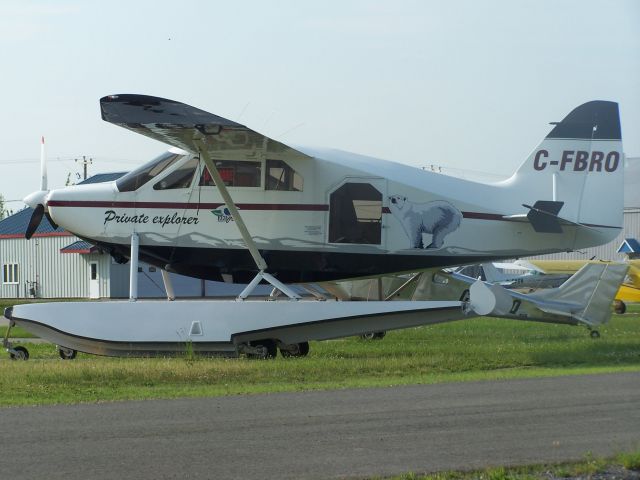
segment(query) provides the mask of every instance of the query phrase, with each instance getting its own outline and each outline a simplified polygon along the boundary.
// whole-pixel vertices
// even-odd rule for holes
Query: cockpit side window
[[[285,162],[281,160],[266,160],[266,167],[267,171],[266,180],[266,190],[288,191],[303,191],[303,177]]]
[[[151,161],[132,171],[117,180],[116,185],[120,192],[126,192],[135,191],[175,163],[184,156],[182,155],[170,152],[166,152]]]
[[[197,157],[193,157],[183,165],[178,167],[154,185],[154,190],[164,190],[190,188],[199,160]]]
[[[261,187],[261,163],[250,161],[235,161],[223,160],[214,162],[218,171],[226,186],[239,187]],[[214,186],[215,184],[208,169],[204,167],[199,182],[199,186]]]

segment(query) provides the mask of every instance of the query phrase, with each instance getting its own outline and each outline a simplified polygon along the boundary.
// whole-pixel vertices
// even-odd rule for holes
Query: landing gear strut
[[[15,324],[11,319],[4,338],[2,344],[3,346],[9,354],[11,360],[25,360],[25,361],[29,359],[29,352],[25,347],[21,346],[14,346],[9,340],[10,331]]]
[[[245,345],[242,350],[246,354],[247,358],[254,359],[274,359],[277,355],[277,344],[275,340],[271,339],[263,339],[249,342],[248,345]]]
[[[308,355],[309,351],[309,343],[305,341],[300,343],[284,345],[281,345],[280,348],[281,355],[285,358],[296,357],[303,357]]]
[[[374,332],[368,332],[360,335],[360,338],[364,340],[380,340],[385,337],[386,333],[386,331],[376,331]]]
[[[76,350],[64,347],[58,346],[58,352],[61,359],[66,360],[71,360],[75,359],[77,355],[77,351]]]

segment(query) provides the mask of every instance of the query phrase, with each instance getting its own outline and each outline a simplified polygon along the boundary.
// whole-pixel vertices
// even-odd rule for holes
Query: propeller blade
[[[58,225],[55,223],[47,210],[46,212],[45,210],[45,216],[53,228],[56,229],[58,228]]]
[[[32,237],[41,222],[43,216],[45,211],[43,204],[38,204],[34,210],[30,220],[24,237],[28,240]]]
[[[45,140],[43,135],[41,138],[41,182],[40,191],[47,191],[47,167],[45,149]]]

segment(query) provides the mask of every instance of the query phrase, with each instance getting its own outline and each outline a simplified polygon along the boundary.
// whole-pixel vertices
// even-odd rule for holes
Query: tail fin
[[[629,267],[627,264],[605,263],[600,264],[590,263],[585,265],[577,272],[558,288],[533,293],[528,296],[539,301],[538,308],[549,313],[557,313],[552,304],[578,305],[577,309],[571,311],[572,317],[588,325],[592,326],[607,323],[611,315],[611,305]]]
[[[558,231],[557,223],[578,225],[586,228],[578,229],[574,249],[608,242],[617,236],[623,223],[623,182],[624,162],[618,104],[610,101],[592,101],[577,107],[555,126],[510,179],[504,182],[503,186],[517,191],[530,221],[537,220],[549,232]]]
[[[483,272],[484,272],[486,281],[492,283],[500,282],[509,280],[509,276],[506,275],[499,271],[492,263],[488,262],[481,264]]]

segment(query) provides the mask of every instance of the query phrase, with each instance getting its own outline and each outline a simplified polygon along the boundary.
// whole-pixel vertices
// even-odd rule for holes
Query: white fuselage
[[[226,171],[230,184],[228,188],[254,240],[273,271],[308,271],[308,276],[282,275],[286,280],[327,279],[372,274],[568,250],[604,242],[616,235],[619,230],[600,225],[580,232],[572,226],[565,226],[560,234],[536,233],[529,223],[504,217],[527,211],[521,204],[532,204],[543,196],[538,185],[518,185],[517,177],[495,185],[473,182],[390,162],[332,150],[316,151],[299,149],[310,156],[280,158],[289,168],[288,190],[272,190],[274,175],[282,174],[281,163],[274,169],[268,159],[237,160]],[[142,257],[153,263],[195,276],[216,278],[216,274],[253,269],[240,234],[216,187],[201,180],[203,167],[193,156],[185,155],[132,191],[119,191],[119,182],[76,186],[52,191],[48,197],[48,208],[53,220],[69,231],[127,256],[131,235],[138,233]],[[177,188],[162,189],[163,182],[188,164],[193,166],[191,177]],[[234,182],[251,184],[247,186],[234,186]],[[224,260],[233,257],[235,266]]]

